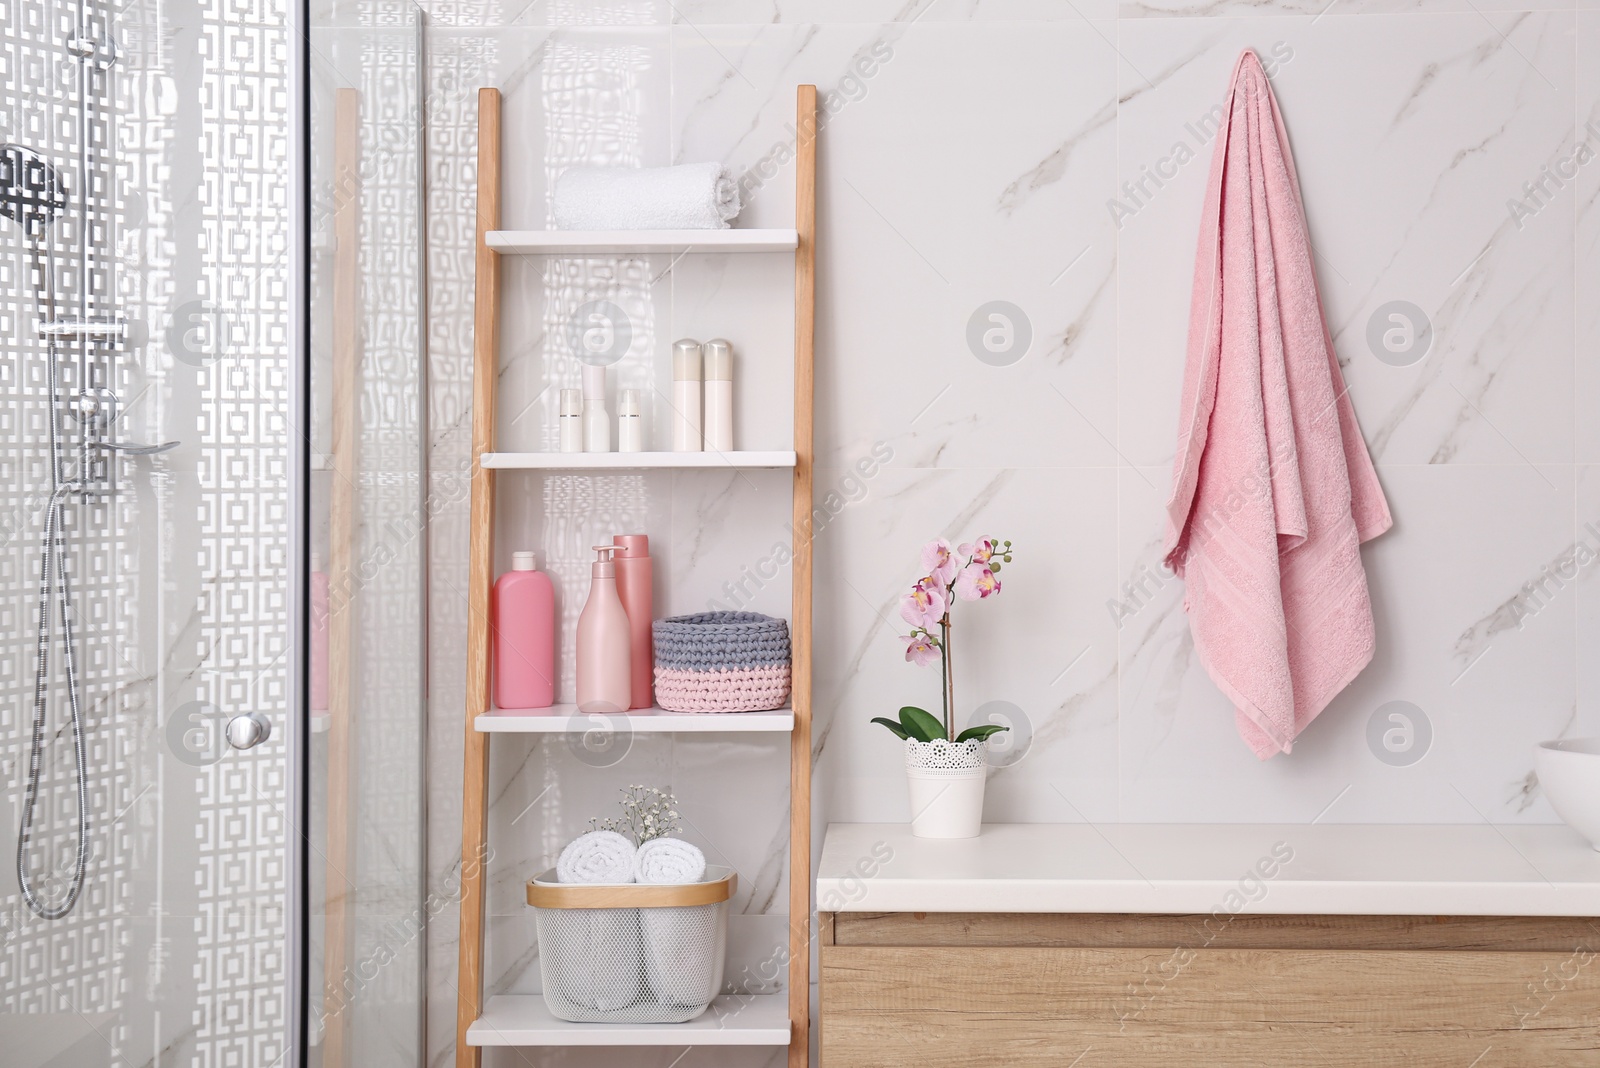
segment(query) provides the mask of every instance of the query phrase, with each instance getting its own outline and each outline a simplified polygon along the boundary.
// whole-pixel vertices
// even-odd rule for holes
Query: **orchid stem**
[[[947,610],[940,622],[941,630],[941,657],[943,677],[944,719],[947,740],[953,741],[955,736],[953,729],[953,665],[950,644],[950,618]]]

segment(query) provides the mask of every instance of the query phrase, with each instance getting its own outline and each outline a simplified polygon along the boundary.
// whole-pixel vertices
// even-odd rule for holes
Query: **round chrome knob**
[[[269,738],[271,734],[271,726],[269,720],[259,712],[251,712],[236,716],[229,721],[226,727],[226,734],[229,744],[236,749],[244,750],[252,748]]]

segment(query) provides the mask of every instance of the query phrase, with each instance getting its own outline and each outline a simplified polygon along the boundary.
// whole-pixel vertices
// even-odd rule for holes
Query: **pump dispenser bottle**
[[[578,708],[581,712],[619,713],[627,710],[632,700],[629,620],[618,593],[613,554],[619,550],[616,545],[594,546],[597,558],[592,565],[592,579],[590,593],[578,621],[576,644],[576,692]]]
[[[641,534],[615,535],[613,540],[618,550],[616,557],[616,576],[619,595],[628,618],[630,630],[631,691],[631,709],[647,708],[653,705],[653,564],[649,552],[648,536]]]

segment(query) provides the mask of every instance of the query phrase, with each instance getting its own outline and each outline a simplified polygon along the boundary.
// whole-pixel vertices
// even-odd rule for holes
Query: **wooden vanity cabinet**
[[[819,917],[822,1068],[1155,1068],[1399,1068],[1600,1068],[1600,921],[1584,918],[1488,917],[905,913],[838,912]]]

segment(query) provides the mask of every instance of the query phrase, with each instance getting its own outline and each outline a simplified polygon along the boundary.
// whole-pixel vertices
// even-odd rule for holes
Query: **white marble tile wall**
[[[829,114],[820,138],[817,483],[838,510],[816,535],[816,822],[907,818],[896,743],[868,720],[907,702],[938,703],[937,676],[902,662],[895,602],[927,537],[996,533],[1017,543],[1003,596],[959,615],[959,711],[1008,702],[1018,743],[990,781],[989,819],[1025,821],[1553,821],[1530,773],[1533,741],[1596,728],[1591,642],[1600,640],[1600,435],[1590,414],[1600,402],[1599,322],[1590,293],[1600,274],[1600,114],[1600,17],[1583,3],[1065,1],[622,0],[433,6],[432,283],[434,475],[442,507],[433,532],[432,883],[446,888],[458,862],[465,500],[454,488],[467,445],[474,86],[506,90],[508,223],[543,226],[552,161],[591,155],[649,165],[712,158],[759,179],[745,225],[788,225],[793,175],[783,161],[796,83],[816,82]],[[1243,46],[1267,58],[1300,164],[1327,317],[1397,523],[1365,551],[1380,636],[1376,660],[1285,756],[1259,763],[1236,737],[1231,712],[1194,657],[1177,581],[1158,570],[1200,201],[1212,144],[1204,122]],[[494,747],[493,843],[512,869],[494,880],[490,976],[494,989],[532,989],[538,968],[515,886],[626,781],[668,781],[682,793],[699,839],[741,867],[747,955],[782,931],[783,747],[759,742],[636,740],[625,761],[597,771],[559,740]],[[789,337],[786,275],[759,262],[711,260],[614,276],[512,268],[502,413],[520,442],[545,442],[562,367],[550,334],[580,300],[622,293],[640,330],[620,372],[644,386],[659,381],[671,339],[721,332],[785,368]],[[669,611],[700,607],[782,534],[782,483],[656,476],[618,482],[607,523],[644,523],[655,541]],[[552,538],[569,615],[583,591],[581,512],[533,479],[503,481],[501,545]],[[430,1063],[445,1064],[454,1039],[454,912],[444,913],[431,934]],[[979,361],[966,338],[975,312],[993,300],[1020,307],[1030,339],[1023,356],[1001,367]],[[1422,359],[1380,361],[1367,338],[1397,300],[1413,305],[1432,336]],[[1369,741],[1374,715],[1394,701],[1410,703],[1418,741],[1399,758]],[[744,424],[743,433],[787,435],[787,379],[775,372],[740,395],[781,422]],[[756,594],[763,610],[787,610],[786,575]],[[695,1063],[764,1064],[763,1055],[700,1053]],[[606,88],[574,104],[575,68]]]

